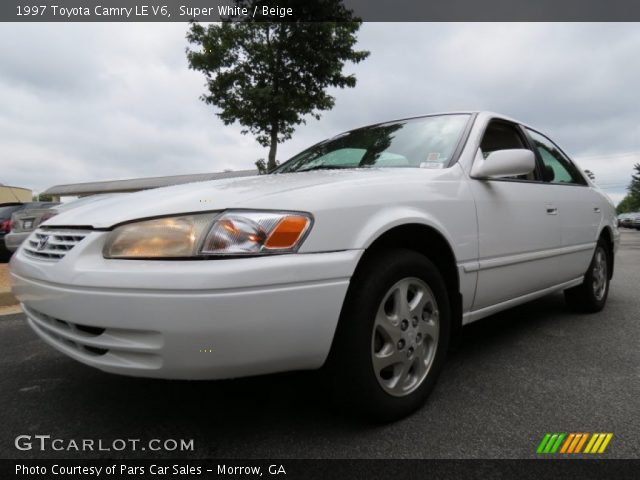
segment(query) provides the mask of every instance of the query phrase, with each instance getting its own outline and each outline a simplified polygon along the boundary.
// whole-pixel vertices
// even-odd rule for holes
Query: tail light
[[[5,222],[0,223],[0,231],[5,232],[3,233],[8,233],[11,231],[12,227],[13,224],[11,219],[7,220],[3,221]]]

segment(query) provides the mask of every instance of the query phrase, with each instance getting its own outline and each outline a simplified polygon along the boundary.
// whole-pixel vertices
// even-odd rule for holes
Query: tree
[[[640,211],[640,164],[635,164],[634,169],[635,173],[632,176],[631,182],[627,188],[628,193],[622,201],[618,204],[617,209],[618,214],[623,213]]]
[[[632,179],[630,184],[628,187],[629,194],[640,203],[640,163],[634,165],[635,172],[632,176]]]
[[[257,169],[259,175],[265,174],[268,173],[267,165],[264,159],[262,158],[256,160],[255,163],[254,163]]]
[[[616,210],[618,214],[633,212],[640,210],[640,204],[634,201],[630,194],[627,194],[620,203],[617,204]]]
[[[33,195],[32,196],[32,201],[48,202],[52,202],[54,198],[50,195],[42,194],[35,194]]]
[[[326,92],[329,87],[352,88],[356,86],[356,76],[343,74],[343,67],[348,62],[357,63],[367,58],[369,52],[355,50],[356,34],[362,22],[342,5],[342,0],[316,0],[312,2],[286,0],[279,3],[281,7],[293,6],[299,18],[311,18],[318,15],[334,20],[330,22],[300,22],[276,23],[239,19],[206,26],[193,22],[187,34],[187,39],[197,50],[186,49],[190,69],[203,72],[207,80],[207,93],[201,97],[204,102],[219,108],[217,114],[226,125],[237,122],[244,127],[242,134],[252,133],[263,147],[270,147],[266,167],[270,171],[276,167],[277,145],[291,138],[296,126],[305,123],[308,116],[319,120],[321,112],[334,107],[335,98]],[[236,5],[248,7],[251,11],[258,0],[235,0]]]

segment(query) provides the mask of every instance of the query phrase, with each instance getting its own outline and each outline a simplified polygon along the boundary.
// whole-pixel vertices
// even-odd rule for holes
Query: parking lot
[[[81,457],[111,457],[110,453],[89,452],[85,453],[18,451],[14,446],[15,436],[43,434],[65,439],[165,438],[195,439],[195,451],[176,455],[175,451],[163,454],[168,457],[277,458],[534,458],[537,445],[546,432],[612,432],[614,436],[604,458],[640,458],[640,253],[640,232],[624,230],[608,304],[602,313],[591,315],[574,314],[565,307],[562,295],[553,295],[465,327],[459,347],[451,355],[436,389],[424,407],[410,418],[385,426],[368,426],[331,409],[317,373],[307,372],[219,382],[158,381],[115,376],[81,365],[45,345],[27,326],[21,314],[0,316],[0,458]],[[120,452],[117,457],[148,457],[148,452]]]

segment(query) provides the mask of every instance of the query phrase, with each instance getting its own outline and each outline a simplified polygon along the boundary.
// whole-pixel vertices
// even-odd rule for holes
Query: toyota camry
[[[290,159],[271,174],[180,185],[103,199],[63,212],[42,224],[22,245],[10,263],[13,288],[32,329],[49,345],[79,362],[116,374],[173,379],[218,379],[324,367],[330,371],[335,393],[345,402],[379,420],[399,418],[418,408],[433,389],[451,341],[463,325],[553,292],[563,291],[569,305],[583,312],[599,312],[607,300],[619,236],[613,204],[551,139],[536,129],[501,115],[485,112],[461,112],[402,119],[355,129],[318,143]]]

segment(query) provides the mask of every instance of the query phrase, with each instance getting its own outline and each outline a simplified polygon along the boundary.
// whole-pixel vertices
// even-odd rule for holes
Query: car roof
[[[532,129],[535,129],[533,127],[506,115],[491,111],[467,110],[468,111],[462,110],[458,111],[447,111],[415,115],[387,120],[357,127],[349,130],[337,133],[334,137],[349,133],[353,131],[365,128],[397,122],[417,119],[437,116],[454,115],[474,115],[477,117],[488,119],[500,119],[516,123]]]

